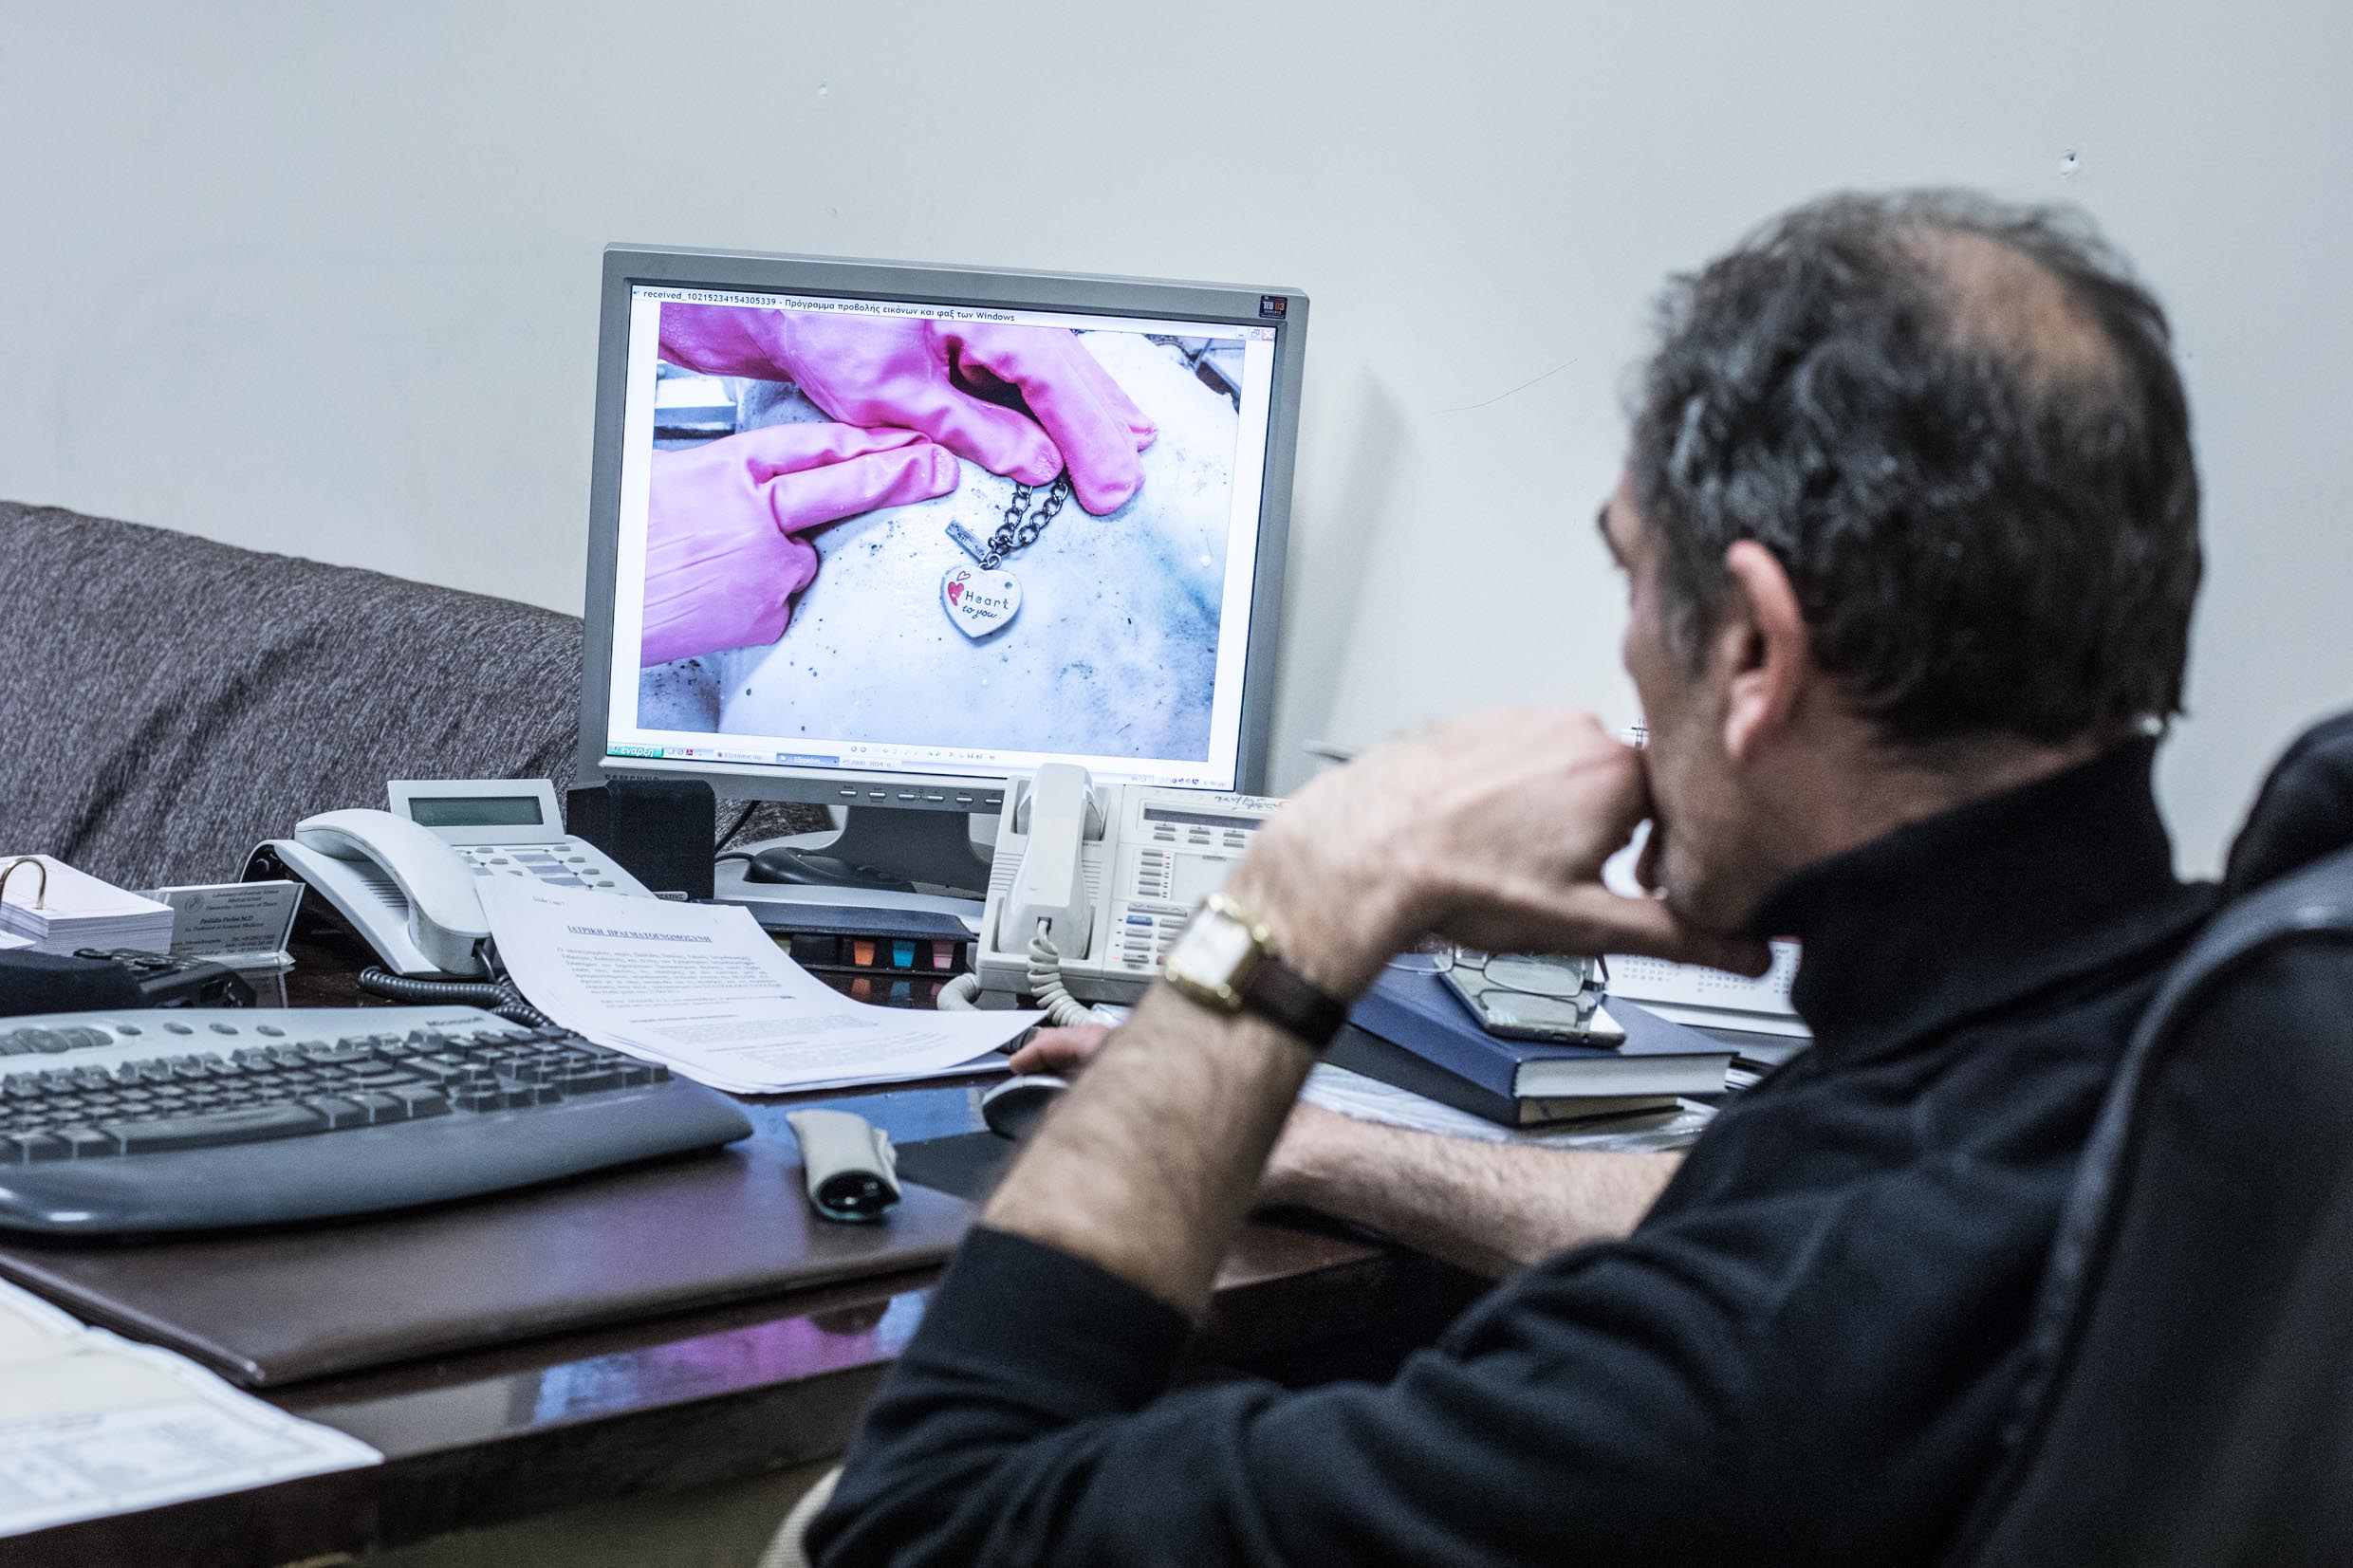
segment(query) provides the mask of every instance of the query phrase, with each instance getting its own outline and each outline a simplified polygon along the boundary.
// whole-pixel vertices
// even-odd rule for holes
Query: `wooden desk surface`
[[[928,1269],[604,1330],[541,1339],[285,1388],[268,1395],[283,1409],[352,1433],[385,1454],[384,1465],[77,1524],[0,1542],[0,1559],[13,1565],[198,1562],[233,1568],[382,1548],[620,1496],[685,1490],[838,1454],[885,1367],[919,1323],[936,1272]],[[1298,1382],[1374,1367],[1429,1335],[1475,1292],[1476,1284],[1442,1265],[1314,1226],[1259,1221],[1247,1227],[1228,1260],[1195,1356],[1206,1367],[1242,1367]],[[902,1143],[978,1130],[979,1079],[742,1100],[760,1138],[789,1139],[784,1110],[812,1101],[853,1104]],[[361,1005],[358,949],[326,935],[301,942],[280,1005]]]

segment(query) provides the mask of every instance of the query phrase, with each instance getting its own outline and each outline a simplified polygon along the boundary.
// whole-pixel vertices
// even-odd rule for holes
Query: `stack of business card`
[[[159,952],[170,950],[175,913],[169,905],[111,885],[44,854],[13,857],[0,856],[0,936],[14,936],[40,952],[69,954],[81,949],[131,949]]]

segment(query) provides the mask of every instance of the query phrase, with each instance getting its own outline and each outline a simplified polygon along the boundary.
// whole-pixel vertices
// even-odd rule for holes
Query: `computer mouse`
[[[747,862],[743,876],[748,883],[861,888],[889,893],[913,894],[917,890],[913,882],[900,880],[838,858],[781,844],[759,851]]]
[[[1018,1141],[1026,1137],[1045,1113],[1051,1100],[1069,1087],[1067,1079],[1049,1074],[1014,1076],[984,1093],[979,1109],[989,1130],[1004,1137]]]

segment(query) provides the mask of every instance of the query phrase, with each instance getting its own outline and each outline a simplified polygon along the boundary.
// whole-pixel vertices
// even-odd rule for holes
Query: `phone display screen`
[[[411,797],[407,806],[412,821],[430,829],[495,826],[538,826],[544,823],[539,799],[529,794],[484,797]]]
[[[1230,831],[1240,829],[1253,829],[1262,824],[1262,818],[1255,816],[1229,815],[1146,806],[1142,813],[1143,821],[1153,823],[1165,823],[1224,829]]]

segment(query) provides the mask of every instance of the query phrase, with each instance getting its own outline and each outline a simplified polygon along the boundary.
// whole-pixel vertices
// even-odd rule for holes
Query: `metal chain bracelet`
[[[1002,522],[987,541],[987,552],[979,561],[984,569],[994,570],[1001,563],[1003,557],[1032,544],[1067,501],[1073,491],[1066,469],[1053,480],[1045,498],[1031,510],[1032,486],[1017,483],[1011,500],[1002,513]]]

